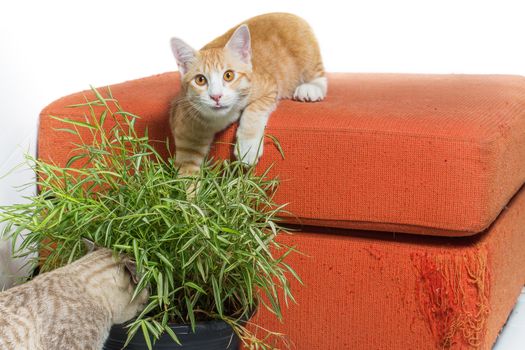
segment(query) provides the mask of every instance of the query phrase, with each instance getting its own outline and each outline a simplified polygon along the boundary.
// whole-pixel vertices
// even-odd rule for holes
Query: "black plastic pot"
[[[169,335],[165,333],[160,338],[153,347],[154,350],[166,350],[170,349],[189,350],[238,350],[240,341],[229,325],[223,321],[212,321],[197,323],[194,334],[189,325],[172,325],[171,328],[176,334],[182,345],[175,343]],[[127,346],[123,348],[127,338],[126,328],[122,325],[114,325],[102,350],[119,350],[123,349],[130,350],[147,350],[148,348],[142,333],[140,329]]]

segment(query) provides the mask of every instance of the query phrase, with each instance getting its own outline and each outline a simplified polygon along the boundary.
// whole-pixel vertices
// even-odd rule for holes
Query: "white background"
[[[329,1],[295,1],[291,0],[237,1],[218,0],[212,1],[115,1],[25,1],[5,0],[0,3],[0,177],[21,161],[24,151],[34,152],[38,113],[47,104],[64,95],[88,88],[90,84],[100,86],[169,71],[176,68],[169,46],[170,36],[179,36],[197,48],[242,20],[261,13],[277,11],[293,12],[308,19],[319,39],[327,71],[369,72],[448,73],[500,73],[525,75],[525,13],[520,1],[470,1],[464,0],[418,1],[390,0]],[[21,195],[11,187],[30,181],[32,174],[20,170],[0,179],[0,205],[21,201]]]
[[[327,71],[368,72],[477,73],[504,73],[525,75],[525,14],[519,1],[469,1],[465,0],[417,1],[369,1],[294,1],[290,0],[238,1],[217,0],[213,1],[116,1],[12,1],[2,1],[0,8],[0,176],[20,162],[24,151],[34,149],[38,113],[47,104],[64,95],[88,88],[90,84],[100,86],[169,71],[176,68],[169,46],[170,36],[179,36],[197,48],[239,22],[254,15],[275,11],[293,12],[306,18],[311,24],[319,39]],[[29,181],[31,174],[18,171],[14,176],[0,179],[0,204],[18,201],[19,195],[12,190],[13,185]]]

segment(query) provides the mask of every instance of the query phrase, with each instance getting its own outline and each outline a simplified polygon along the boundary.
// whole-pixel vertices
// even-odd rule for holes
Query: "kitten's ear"
[[[82,238],[84,245],[88,254],[96,250],[97,250],[97,245],[91,240],[86,238]]]
[[[224,47],[229,50],[242,60],[244,63],[251,64],[251,40],[249,28],[246,24],[242,24],[244,25],[239,26],[232,35],[228,42]]]
[[[179,68],[180,73],[183,75],[188,71],[190,65],[195,58],[196,54],[195,50],[190,46],[182,40],[178,38],[171,38],[171,47]]]
[[[128,272],[129,273],[134,284],[138,284],[139,280],[136,269],[136,263],[127,257],[123,259],[123,264],[125,268]]]

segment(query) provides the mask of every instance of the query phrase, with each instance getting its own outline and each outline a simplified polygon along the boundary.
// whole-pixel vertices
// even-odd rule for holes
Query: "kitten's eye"
[[[200,74],[194,78],[195,82],[198,86],[202,86],[206,84],[207,82],[207,80],[204,75]]]
[[[226,82],[231,82],[234,78],[234,72],[230,70],[229,70],[224,73],[223,78]]]

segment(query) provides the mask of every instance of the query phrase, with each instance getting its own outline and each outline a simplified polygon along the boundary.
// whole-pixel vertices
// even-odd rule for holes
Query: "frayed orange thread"
[[[471,250],[461,255],[452,252],[439,255],[417,254],[412,254],[412,260],[418,274],[418,279],[416,287],[416,295],[422,312],[434,337],[436,337],[438,347],[442,349],[449,349],[456,345],[460,348],[477,348],[481,346],[486,329],[486,321],[489,311],[488,301],[489,291],[489,282],[487,264],[487,252],[483,249]]]

